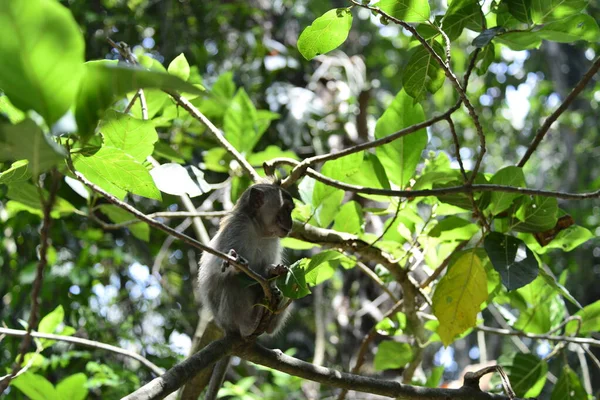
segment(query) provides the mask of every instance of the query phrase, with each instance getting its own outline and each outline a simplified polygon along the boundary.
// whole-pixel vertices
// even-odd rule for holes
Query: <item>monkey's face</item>
[[[294,205],[291,195],[286,191],[274,185],[263,185],[259,184],[251,187],[248,191],[248,196],[247,200],[248,206],[255,219],[261,227],[262,233],[265,237],[286,237],[290,232],[292,228],[292,219],[291,215]]]

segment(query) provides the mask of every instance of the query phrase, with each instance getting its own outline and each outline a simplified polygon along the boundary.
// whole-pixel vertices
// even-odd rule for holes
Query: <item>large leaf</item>
[[[511,186],[518,187],[526,187],[525,178],[521,168],[510,166],[498,171],[490,180],[490,184]],[[488,208],[491,211],[492,215],[496,215],[510,207],[513,201],[522,195],[517,193],[497,192],[492,192],[490,204]]]
[[[77,96],[75,115],[80,135],[85,138],[89,138],[94,133],[97,123],[109,106],[120,96],[141,88],[157,88],[197,94],[204,92],[193,85],[183,81],[176,76],[165,73],[120,65],[113,61],[105,60],[86,62],[79,92]]]
[[[401,343],[388,340],[379,344],[374,360],[374,367],[376,371],[380,371],[388,369],[395,369],[404,367],[407,363],[411,361],[413,357],[413,351],[411,345],[407,343]]]
[[[535,24],[541,24],[552,21],[559,20],[580,12],[587,6],[589,0],[532,0],[531,6],[531,15],[532,19]]]
[[[413,23],[424,22],[428,21],[430,16],[430,8],[428,0],[382,0],[377,3],[377,5],[381,10],[394,17],[405,22]]]
[[[4,124],[0,124],[0,161],[14,161],[24,159],[29,160],[28,169],[31,174],[36,177],[41,173],[49,169],[65,159],[66,153],[59,145],[45,135],[37,125],[31,119],[27,119],[16,125]]]
[[[582,385],[579,377],[568,365],[564,365],[560,376],[554,387],[550,400],[581,400],[590,398],[588,394]]]
[[[140,163],[136,161],[122,150],[117,148],[103,146],[98,152],[91,156],[87,157],[81,155],[77,155],[73,158],[75,168],[84,175],[88,179],[116,197],[122,200],[128,192],[153,199],[160,200],[161,196],[148,170]]]
[[[27,160],[20,160],[13,163],[10,168],[4,171],[0,172],[0,184],[7,184],[19,182],[26,181],[30,179],[32,175],[29,169],[29,164]]]
[[[346,39],[352,24],[352,15],[348,8],[340,8],[330,10],[313,21],[313,23],[302,32],[298,40],[297,45],[298,49],[305,59],[310,60],[319,55],[324,54],[340,46]]]
[[[182,53],[172,60],[167,69],[169,73],[178,77],[184,81],[187,81],[190,75],[190,67],[185,55]]]
[[[494,41],[505,45],[509,47],[510,49],[518,51],[531,49],[539,47],[541,43],[542,39],[538,36],[536,32],[530,32],[509,32],[499,35],[494,38]]]
[[[558,290],[548,284],[546,278],[539,276],[533,282],[509,294],[512,296],[519,297],[525,301],[525,304],[519,308],[520,313],[517,320],[514,324],[514,328],[520,330],[532,333],[543,334],[558,326],[563,321],[565,310],[564,302],[560,296]]]
[[[510,14],[519,21],[525,23],[531,23],[531,6],[532,0],[504,0],[503,3],[507,4]]]
[[[69,10],[56,1],[41,0],[13,1],[0,1],[0,57],[2,64],[0,71],[0,89],[6,93],[14,105],[24,111],[32,109],[42,115],[48,125],[54,124],[71,106],[75,99],[82,72],[84,57],[84,41],[78,25]]]
[[[515,214],[518,220],[512,222],[512,229],[521,232],[529,232],[527,233],[542,232],[554,228],[557,222],[558,206],[557,199],[550,197],[532,196],[534,197],[525,197],[525,200]]]
[[[481,31],[484,23],[484,17],[480,6],[477,0],[453,0],[450,4],[446,13],[442,21],[442,28],[449,38],[452,41],[456,40],[461,34],[465,27],[475,31]]]
[[[47,379],[40,375],[27,371],[11,381],[11,386],[17,388],[31,400],[62,400],[54,387]]]
[[[455,216],[451,216],[442,220],[429,231],[428,236],[436,238],[441,241],[445,241],[468,240],[472,238],[474,234],[478,232],[479,228],[474,224],[461,218]]]
[[[545,24],[541,29],[536,32],[540,38],[557,42],[568,43],[580,40],[584,40],[590,42],[598,42],[600,39],[600,29],[596,20],[589,15],[583,14],[578,14],[567,18]]]
[[[86,399],[88,394],[87,383],[87,376],[83,373],[76,373],[66,378],[59,382],[56,386],[56,390],[60,399],[65,400],[82,400]]]
[[[485,237],[484,244],[485,249],[495,270],[500,274],[503,283],[508,290],[514,290],[526,285],[533,281],[538,275],[539,268],[537,260],[531,250],[526,246],[524,242],[515,237],[501,234],[502,233],[492,232]]]
[[[443,343],[446,347],[453,342],[455,336],[474,326],[476,322],[476,317],[481,305],[488,297],[487,288],[487,276],[479,258],[473,251],[464,254],[455,260],[444,277],[440,281],[432,298],[434,315],[439,319],[438,333]]]
[[[511,355],[502,355],[498,360],[498,364],[503,367],[508,377],[512,387],[518,397],[523,398],[533,398],[537,397],[543,388],[548,370],[548,366],[546,361],[540,359],[532,354],[526,354],[519,353]]]
[[[445,73],[433,56],[424,46],[419,46],[412,54],[407,64],[402,77],[403,87],[407,94],[413,97],[416,103],[426,98],[426,92],[433,93],[437,92],[443,85],[445,78]],[[430,44],[437,55],[444,59],[445,55],[444,49],[441,44],[433,40]]]
[[[578,323],[577,321],[570,321],[565,328],[565,335],[572,335],[576,333],[579,335],[588,335],[596,332],[600,332],[600,300],[586,306],[573,315],[581,318],[581,328],[577,331]]]
[[[140,120],[112,110],[109,110],[100,124],[99,129],[103,136],[105,145],[120,149],[129,155],[135,160],[139,162],[145,161],[148,156],[152,154],[154,147],[154,143],[158,140],[158,136],[154,127],[151,122]]]
[[[416,167],[421,158],[421,154],[427,143],[427,134],[425,129],[421,129],[408,135],[402,137],[382,146],[377,147],[376,154],[384,167],[389,179],[401,188],[405,188],[414,174]],[[415,124],[424,121],[424,113],[420,104],[415,104],[412,98],[402,89],[377,122],[375,130],[375,135],[377,139],[387,136],[397,131]]]
[[[358,202],[354,201],[349,201],[342,206],[335,218],[333,229],[342,232],[347,232],[353,234],[358,234],[362,232],[364,223],[362,208]]]
[[[248,153],[254,148],[270,124],[271,121],[279,117],[279,115],[265,110],[256,110],[252,102],[243,88],[241,88],[229,104],[229,107],[225,113],[224,118],[224,126],[225,136],[234,147],[241,152]]]

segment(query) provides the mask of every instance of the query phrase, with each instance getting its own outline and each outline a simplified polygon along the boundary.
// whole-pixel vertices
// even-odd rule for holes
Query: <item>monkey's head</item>
[[[268,237],[286,237],[290,232],[292,228],[292,219],[291,215],[294,205],[291,195],[286,191],[278,186],[270,184],[256,184],[247,189],[242,195],[238,202],[243,209],[248,213],[260,229],[263,236]]]

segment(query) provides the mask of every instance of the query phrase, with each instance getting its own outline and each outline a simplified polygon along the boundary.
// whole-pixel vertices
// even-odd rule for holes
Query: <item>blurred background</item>
[[[192,81],[212,88],[219,79],[246,89],[256,107],[280,114],[260,140],[258,151],[273,144],[302,158],[372,140],[375,122],[402,86],[399,71],[407,61],[412,39],[393,24],[385,25],[364,9],[356,10],[349,38],[338,50],[309,62],[303,59],[295,47],[299,34],[312,20],[331,8],[349,5],[342,1],[304,0],[203,0],[63,0],[85,33],[87,60],[119,57],[105,39],[128,42],[136,55],[148,54],[165,65],[183,52],[192,67]],[[41,315],[46,315],[60,303],[65,310],[65,323],[75,327],[78,335],[136,351],[166,369],[188,354],[199,319],[199,307],[194,290],[199,252],[153,229],[148,243],[137,239],[125,230],[106,231],[88,218],[73,216],[53,224],[51,256],[41,296]],[[539,49],[517,52],[497,44],[495,60],[483,77],[474,72],[467,91],[478,112],[490,146],[481,168],[486,172],[519,162],[541,121],[556,108],[581,77],[600,50],[600,44],[566,45],[544,41]],[[268,343],[309,361],[318,358],[323,365],[348,371],[359,344],[381,315],[377,301],[382,291],[358,269],[341,270],[295,305],[294,315],[280,335]],[[592,191],[600,187],[600,79],[595,79],[560,119],[560,129],[551,130],[525,168],[528,187],[574,192]],[[24,212],[8,217],[3,189],[0,185],[0,320],[14,328],[27,316],[30,305],[30,291],[35,272],[40,217]],[[56,344],[46,356],[46,377],[58,379],[75,371],[85,371],[91,379],[91,398],[118,399],[151,378],[147,369],[113,354]],[[192,200],[197,207],[219,210],[231,208],[231,178],[226,170],[205,167],[215,159],[215,144],[197,122],[184,118],[159,129],[159,135],[188,162],[205,170],[205,179],[220,189]],[[570,271],[566,286],[584,306],[600,299],[600,242],[596,237],[570,253],[552,252],[550,268]],[[254,385],[243,398],[304,399],[313,389],[299,379],[239,362],[231,376],[254,376]],[[465,366],[481,361],[475,334],[444,350],[440,343],[427,348],[423,367],[444,366],[444,382],[456,380]],[[600,236],[600,204],[597,200],[560,202],[559,206],[573,216],[576,222]],[[459,151],[467,169],[472,165],[479,140],[466,113],[458,111],[455,120],[463,148]],[[455,164],[451,134],[445,123],[429,129],[428,156],[444,151]],[[446,82],[442,90],[422,102],[427,118],[444,111],[457,101],[452,87]],[[476,33],[465,31],[452,52],[453,68],[460,78],[473,47],[469,45]],[[5,337],[0,348],[0,368],[11,364],[20,340]],[[494,338],[488,342],[489,359],[501,354],[510,341]],[[201,110],[220,127],[223,112],[217,107],[199,104]],[[64,184],[59,195],[77,206],[85,201]],[[148,213],[158,211],[154,202],[136,197],[134,205]],[[316,250],[288,250],[287,258],[292,262]],[[380,217],[371,217],[366,228],[374,232],[381,229]],[[204,220],[209,235],[216,233],[218,218]],[[171,223],[190,234],[195,234],[188,220]],[[600,4],[592,2],[587,12],[600,19]],[[178,210],[177,198],[164,196],[170,210]],[[323,387],[318,398],[333,398],[334,389]],[[600,372],[592,366],[592,380],[599,391]],[[431,0],[432,10],[445,8],[445,1]],[[362,372],[371,372],[372,353]],[[398,371],[389,370],[389,377],[397,377]],[[541,355],[549,349],[538,348]]]

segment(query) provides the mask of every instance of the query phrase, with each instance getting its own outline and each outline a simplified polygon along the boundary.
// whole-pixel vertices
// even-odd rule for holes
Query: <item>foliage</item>
[[[589,395],[574,349],[563,344],[572,336],[589,339],[600,330],[599,294],[591,276],[597,268],[600,215],[592,200],[599,197],[598,165],[587,150],[597,146],[598,84],[559,116],[540,145],[529,144],[568,93],[586,70],[554,88],[545,61],[550,50],[567,49],[590,59],[599,51],[598,9],[583,0],[494,1],[454,0],[446,7],[433,1],[382,0],[376,3],[349,1],[342,9],[317,1],[254,5],[244,2],[183,2],[177,10],[145,1],[103,0],[100,13],[83,0],[0,0],[0,121],[0,269],[0,318],[11,328],[27,327],[26,318],[39,306],[42,318],[32,330],[69,336],[77,332],[96,340],[131,349],[167,369],[183,358],[181,337],[193,337],[198,316],[194,295],[197,252],[135,218],[112,197],[173,226],[178,216],[157,216],[162,211],[227,210],[252,182],[249,167],[265,177],[271,164],[293,193],[295,230],[285,241],[291,270],[277,282],[284,295],[301,305],[286,330],[279,347],[296,348],[300,358],[313,359],[313,332],[331,339],[318,357],[328,357],[328,364],[349,368],[360,344],[371,346],[371,369],[392,374],[402,370],[404,382],[433,386],[458,377],[458,370],[442,371],[434,361],[447,348],[462,343],[482,351],[472,331],[500,323],[517,336],[552,338],[553,352],[546,341],[536,342],[535,351],[514,353],[507,343],[482,359],[498,359],[519,397],[582,398]],[[56,399],[113,398],[132,392],[153,376],[136,361],[98,349],[79,351],[60,341],[39,338],[20,360],[18,339],[9,337],[0,352],[2,373],[10,374],[17,358],[25,371],[9,383],[13,398]],[[240,381],[225,384],[221,394],[241,398],[285,398],[300,390],[301,380],[276,370],[242,370]],[[114,40],[128,40],[138,64],[118,60],[118,51],[89,33],[106,29]],[[215,233],[219,220],[208,216],[201,225],[187,218],[176,230]],[[310,300],[317,289],[335,309],[316,312]],[[527,101],[513,99],[515,90],[531,91]],[[290,41],[286,25],[303,26]],[[36,284],[42,285],[39,300],[28,298]],[[49,236],[47,253],[40,254],[44,235]],[[311,170],[299,170],[298,162],[309,162]],[[456,356],[462,370],[470,358]],[[50,185],[54,176],[60,177],[60,189]],[[129,16],[140,17],[135,30]],[[534,157],[519,159],[530,148]],[[402,313],[393,307],[402,298]],[[174,21],[170,31],[162,18]],[[80,174],[93,184],[84,187]],[[180,92],[190,104],[176,100]],[[415,375],[418,365],[427,373]]]

